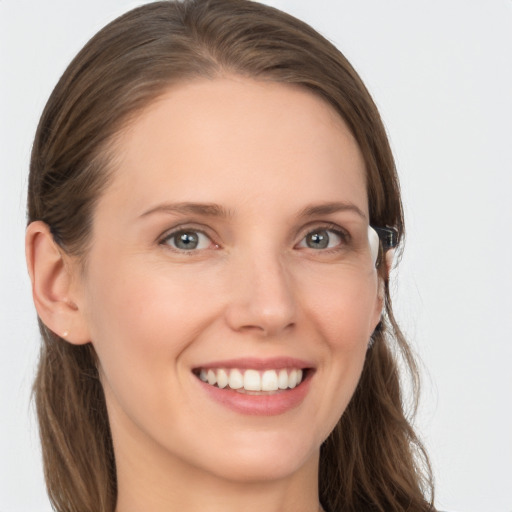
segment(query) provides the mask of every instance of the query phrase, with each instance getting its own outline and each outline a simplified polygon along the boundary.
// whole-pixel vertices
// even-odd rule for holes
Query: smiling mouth
[[[279,393],[296,388],[304,381],[310,370],[306,368],[292,368],[268,369],[263,371],[254,369],[222,368],[208,368],[210,369],[199,368],[192,372],[203,382],[211,386],[223,389],[236,391],[245,394],[272,394]]]

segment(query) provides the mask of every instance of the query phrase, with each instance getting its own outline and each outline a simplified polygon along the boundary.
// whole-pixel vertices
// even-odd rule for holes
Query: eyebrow
[[[232,216],[231,212],[216,203],[208,203],[180,202],[182,203],[166,203],[160,204],[142,213],[140,217],[145,217],[155,213],[197,214],[198,215],[225,218]]]
[[[355,204],[346,202],[328,202],[322,204],[307,206],[298,214],[302,217],[309,217],[321,215],[327,215],[340,212],[349,211],[356,213],[359,216],[366,220],[368,216],[358,207]]]
[[[233,216],[232,212],[217,204],[213,203],[180,202],[182,203],[162,203],[142,213],[140,217],[143,218],[155,213],[186,214],[194,214],[204,216],[223,218],[227,218]],[[306,207],[299,212],[299,217],[311,217],[321,215],[327,215],[335,213],[348,211],[355,213],[366,221],[367,217],[364,212],[353,203],[343,202],[329,202],[325,203],[311,205]]]

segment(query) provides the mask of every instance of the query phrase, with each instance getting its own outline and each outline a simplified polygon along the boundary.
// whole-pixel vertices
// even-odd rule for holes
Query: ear
[[[381,321],[385,303],[385,280],[382,276],[378,275],[377,277],[378,281],[377,295],[376,297],[374,314],[373,321],[373,328],[372,333],[376,328],[380,321]]]
[[[376,328],[382,317],[385,305],[385,289],[386,283],[389,279],[390,273],[392,269],[394,261],[394,257],[395,249],[389,249],[385,255],[384,264],[385,266],[383,274],[378,273],[377,277],[378,281],[378,285],[376,303],[374,322],[374,328]]]
[[[389,277],[394,264],[395,253],[395,249],[393,248],[389,248],[391,249],[388,249],[385,255],[386,275],[386,277],[389,281]]]
[[[79,345],[89,342],[89,334],[84,316],[78,305],[78,294],[74,286],[79,275],[78,263],[69,256],[56,244],[47,224],[41,221],[35,221],[30,224],[26,231],[26,241],[25,245],[28,270],[32,285],[33,300],[40,319],[53,332],[70,343]]]

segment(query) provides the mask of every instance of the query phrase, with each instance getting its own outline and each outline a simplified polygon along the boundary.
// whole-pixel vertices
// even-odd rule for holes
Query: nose
[[[250,332],[267,337],[276,336],[292,328],[296,321],[296,315],[297,309],[292,277],[278,257],[273,257],[269,255],[254,255],[250,257],[240,257],[239,262],[231,275],[229,296],[230,300],[226,310],[226,319],[230,328],[238,332]]]

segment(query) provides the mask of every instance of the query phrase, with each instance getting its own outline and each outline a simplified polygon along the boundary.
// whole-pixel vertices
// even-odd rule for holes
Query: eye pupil
[[[187,250],[196,249],[199,243],[199,238],[197,233],[191,232],[183,232],[175,235],[175,243],[176,247],[182,249]]]
[[[329,243],[329,236],[327,230],[319,230],[321,231],[314,232],[307,235],[306,240],[308,247],[315,249],[322,249],[328,247]]]

